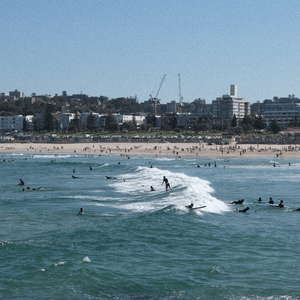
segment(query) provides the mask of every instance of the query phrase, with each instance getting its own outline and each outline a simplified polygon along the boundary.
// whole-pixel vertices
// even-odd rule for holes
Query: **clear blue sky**
[[[140,102],[148,100],[151,93],[155,95],[163,75],[167,75],[159,95],[163,103],[178,99],[178,73],[181,73],[181,88],[184,101],[191,101],[200,97],[210,103],[213,99],[229,92],[230,84],[237,84],[239,96],[251,102],[259,100],[270,99],[274,96],[284,97],[290,94],[300,97],[300,0],[118,0],[0,0],[1,4],[0,32],[1,36],[0,59],[0,92],[7,92],[18,89],[29,95],[33,92],[40,94],[61,94],[64,89],[68,94],[83,93],[94,96],[127,97],[137,95]]]

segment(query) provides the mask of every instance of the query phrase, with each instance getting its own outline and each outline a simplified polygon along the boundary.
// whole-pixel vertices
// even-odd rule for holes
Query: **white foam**
[[[187,211],[185,206],[193,202],[195,207],[202,206],[207,206],[202,210],[197,210],[196,213],[201,213],[204,211],[215,213],[221,213],[225,211],[229,211],[229,207],[223,201],[219,200],[211,195],[214,191],[210,186],[210,182],[197,177],[188,176],[182,173],[177,173],[166,170],[161,170],[157,168],[138,167],[136,173],[132,173],[120,176],[126,181],[111,182],[110,186],[114,188],[117,192],[130,194],[128,196],[137,197],[142,196],[142,201],[131,203],[118,203],[115,207],[142,212],[142,211],[153,210],[158,210],[171,205],[175,205],[176,208],[182,210]],[[167,177],[173,191],[166,193],[165,184],[162,184],[163,175]],[[150,192],[150,186],[154,187],[155,191]]]
[[[54,263],[54,266],[62,265],[66,263],[64,262],[57,262],[59,263]]]
[[[84,257],[82,261],[78,263],[86,262],[90,262],[92,261],[88,258],[90,257],[85,256],[87,257]]]

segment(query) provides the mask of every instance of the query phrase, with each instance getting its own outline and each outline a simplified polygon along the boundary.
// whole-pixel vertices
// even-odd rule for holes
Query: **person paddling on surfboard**
[[[280,200],[280,202],[278,206],[276,207],[283,208],[284,207],[283,200]]]
[[[245,212],[249,210],[249,207],[246,207],[246,208],[242,210],[239,210],[236,208],[237,213],[238,212]]]
[[[194,204],[192,202],[191,204],[186,206],[186,208],[191,209],[189,210],[193,209]]]
[[[80,210],[78,214],[79,215],[83,215],[84,213],[83,208],[80,208]]]
[[[167,178],[164,176],[163,177],[163,181],[161,185],[164,183],[165,183],[166,187],[166,193],[168,190],[168,188],[172,190],[172,188],[171,188]]]
[[[240,200],[234,201],[230,203],[228,204],[243,204],[244,200],[244,199]]]

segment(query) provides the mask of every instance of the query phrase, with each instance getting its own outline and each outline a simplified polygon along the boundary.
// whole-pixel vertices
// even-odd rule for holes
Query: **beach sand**
[[[47,143],[4,143],[0,144],[0,153],[4,153],[8,152],[12,153],[17,152],[40,153],[67,153],[90,154],[95,154],[142,155],[173,156],[197,156],[220,157],[236,157],[267,156],[300,157],[300,145],[248,144],[216,145],[210,145],[203,143],[170,143],[166,142],[164,143],[72,143],[68,144],[62,143],[61,144],[57,143],[53,144]]]

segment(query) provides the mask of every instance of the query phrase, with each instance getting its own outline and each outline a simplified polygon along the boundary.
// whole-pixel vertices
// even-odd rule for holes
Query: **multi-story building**
[[[233,116],[235,115],[237,119],[241,119],[250,114],[250,103],[242,98],[238,97],[237,96],[237,89],[236,85],[231,85],[230,90],[230,95],[223,95],[223,96],[212,101],[212,111],[213,119],[218,120],[232,120]]]
[[[17,89],[14,91],[9,92],[9,97],[16,99],[23,98],[25,97],[25,93],[17,90]]]
[[[300,99],[293,97],[286,98],[282,98],[274,97],[273,100],[266,99],[261,103],[258,102],[251,105],[251,111],[258,115],[261,115],[264,119],[268,126],[272,121],[276,119],[278,123],[283,126],[287,125],[294,119],[300,117]]]
[[[23,129],[24,123],[24,119],[27,123],[27,127],[30,131],[32,128],[32,123],[33,117],[32,115],[24,116],[20,115],[16,115],[14,116],[0,116],[0,130],[7,131],[22,131]]]
[[[129,115],[113,114],[113,116],[118,124],[121,125],[124,123],[129,122],[133,122],[135,120],[136,125],[143,125],[141,124],[145,123],[145,116],[137,116]]]
[[[62,113],[60,117],[60,129],[64,130],[69,128],[70,126],[70,124],[71,120],[75,119],[76,115],[75,113]]]

